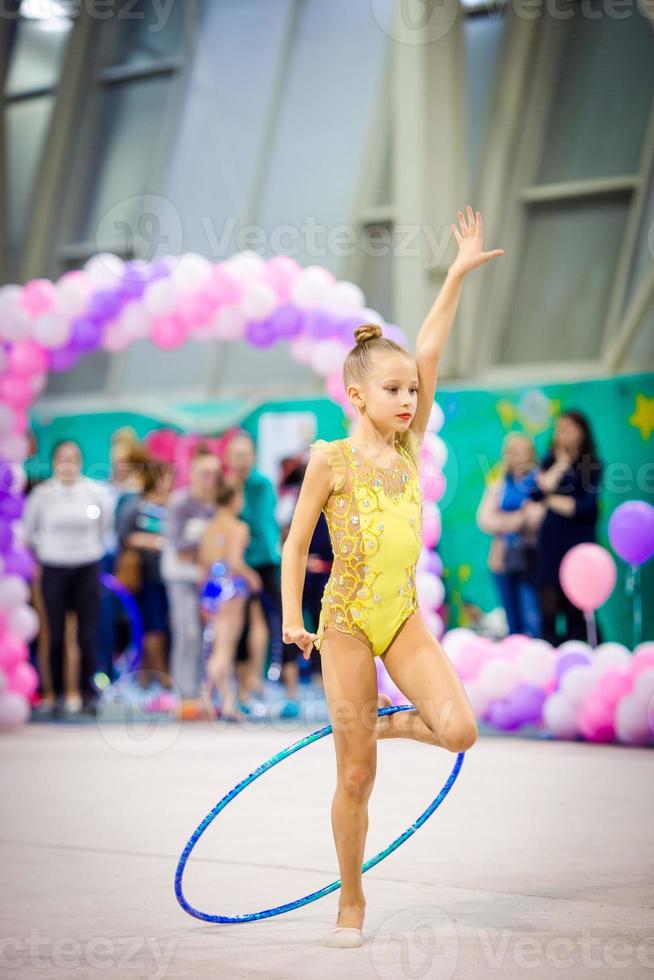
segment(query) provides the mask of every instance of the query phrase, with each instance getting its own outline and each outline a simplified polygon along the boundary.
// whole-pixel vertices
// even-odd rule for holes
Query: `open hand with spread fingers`
[[[451,225],[459,249],[458,254],[450,267],[452,271],[464,274],[496,257],[504,254],[504,249],[496,249],[488,251],[483,251],[483,223],[481,213],[467,206],[467,220],[462,211],[458,211],[460,230],[455,224]]]

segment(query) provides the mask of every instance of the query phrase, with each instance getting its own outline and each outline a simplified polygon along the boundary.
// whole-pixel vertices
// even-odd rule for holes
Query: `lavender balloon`
[[[289,339],[298,335],[302,332],[303,324],[302,316],[295,306],[288,304],[280,306],[269,318],[270,329],[278,339]]]
[[[509,709],[514,719],[520,724],[538,722],[542,721],[542,714],[543,706],[547,696],[543,689],[531,684],[521,684],[511,694],[508,699]]]
[[[560,657],[556,664],[555,673],[558,687],[562,677],[566,671],[575,666],[590,664],[590,658],[583,653],[571,651],[566,653]]]
[[[611,545],[616,553],[626,562],[631,565],[640,565],[648,561],[654,554],[654,508],[643,500],[628,501],[617,507],[611,516],[608,525],[608,534]]]

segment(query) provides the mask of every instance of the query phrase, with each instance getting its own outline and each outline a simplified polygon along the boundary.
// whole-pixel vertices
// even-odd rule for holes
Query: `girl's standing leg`
[[[365,906],[361,878],[368,824],[368,802],[376,774],[377,752],[377,675],[372,652],[364,642],[346,633],[326,627],[320,651],[324,688],[335,744],[337,767],[337,784],[332,804],[331,819],[341,878],[341,884],[337,926],[362,928]]]
[[[452,664],[442,647],[429,631],[419,611],[408,617],[382,658],[389,675],[415,709],[397,713],[379,718],[378,731],[379,737],[406,737],[442,747],[456,753],[468,750],[477,739],[477,726],[473,711],[462,683]]]
[[[540,587],[539,592],[539,600],[541,615],[541,638],[549,643],[553,646],[557,646],[559,641],[556,627],[559,608],[558,599],[558,590],[556,584],[545,584]]]

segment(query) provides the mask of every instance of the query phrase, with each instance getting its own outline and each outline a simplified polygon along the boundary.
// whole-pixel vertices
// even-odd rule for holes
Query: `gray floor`
[[[466,756],[459,779],[440,808],[412,838],[364,876],[367,911],[362,948],[337,951],[320,945],[335,920],[339,891],[292,912],[256,922],[233,925],[205,923],[186,914],[174,899],[173,880],[178,858],[191,833],[224,793],[271,755],[313,730],[294,721],[238,730],[218,724],[153,722],[129,726],[102,721],[88,724],[34,724],[0,737],[3,783],[1,837],[2,880],[1,977],[132,978],[303,978],[456,978],[654,977],[653,856],[654,753],[650,750],[485,735]],[[329,819],[335,772],[332,740],[327,736],[258,779],[215,820],[191,856],[184,881],[187,899],[205,912],[232,915],[275,907],[339,878]],[[379,744],[377,779],[371,801],[366,858],[374,854],[415,820],[445,781],[455,756],[408,740]]]

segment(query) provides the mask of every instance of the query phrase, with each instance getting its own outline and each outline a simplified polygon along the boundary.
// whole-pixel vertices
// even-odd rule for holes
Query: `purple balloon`
[[[4,520],[0,520],[0,553],[5,554],[11,549],[13,540],[13,533],[11,524]]]
[[[5,559],[5,575],[17,575],[24,579],[29,580],[33,578],[36,567],[36,560],[30,551],[24,548],[19,547],[9,551]]]
[[[15,520],[21,516],[24,506],[24,497],[19,494],[0,494],[0,518],[9,521]]]
[[[316,339],[325,339],[339,333],[338,325],[330,314],[320,310],[311,310],[304,314],[303,330],[306,335]]]
[[[273,313],[269,319],[270,328],[278,339],[289,339],[294,337],[301,333],[303,324],[302,317],[298,309],[289,303],[281,306]]]
[[[589,657],[582,652],[570,651],[565,653],[558,659],[555,670],[557,682],[557,686],[559,685],[562,677],[566,671],[575,666],[582,665],[586,665],[590,663]]]
[[[9,494],[17,492],[18,487],[15,477],[14,465],[7,459],[0,457],[0,491]]]
[[[520,721],[516,718],[508,699],[502,698],[490,700],[484,716],[492,726],[505,731],[509,731],[520,727]]]
[[[643,500],[628,501],[617,507],[611,516],[608,525],[608,533],[611,545],[616,553],[626,562],[632,565],[640,565],[648,561],[654,554],[654,508]]]
[[[408,349],[408,344],[406,335],[397,325],[391,324],[385,324],[382,329],[383,331],[383,336],[387,337],[391,339],[401,346]]]
[[[99,345],[102,334],[102,329],[95,319],[88,317],[79,317],[73,323],[73,331],[69,346],[79,352],[83,352],[93,350]]]
[[[110,290],[101,290],[92,295],[89,303],[87,319],[97,322],[105,321],[114,317],[120,312],[121,306],[121,299],[118,291]]]
[[[365,322],[364,316],[360,314],[358,315],[350,315],[338,321],[337,326],[337,336],[341,338],[345,344],[349,344],[352,348],[355,344],[354,331]]]
[[[75,366],[79,358],[78,352],[69,346],[56,350],[52,350],[48,352],[49,369],[58,372],[64,372],[69,370]]]
[[[276,338],[267,319],[262,321],[249,321],[246,325],[244,333],[245,339],[253,346],[260,348],[271,346],[275,342]]]
[[[546,693],[543,689],[531,684],[520,684],[511,694],[508,699],[510,712],[515,720],[522,724],[542,721],[542,710],[546,697]]]
[[[425,564],[426,570],[435,575],[441,577],[443,570],[443,565],[440,556],[435,552],[430,552]]]

